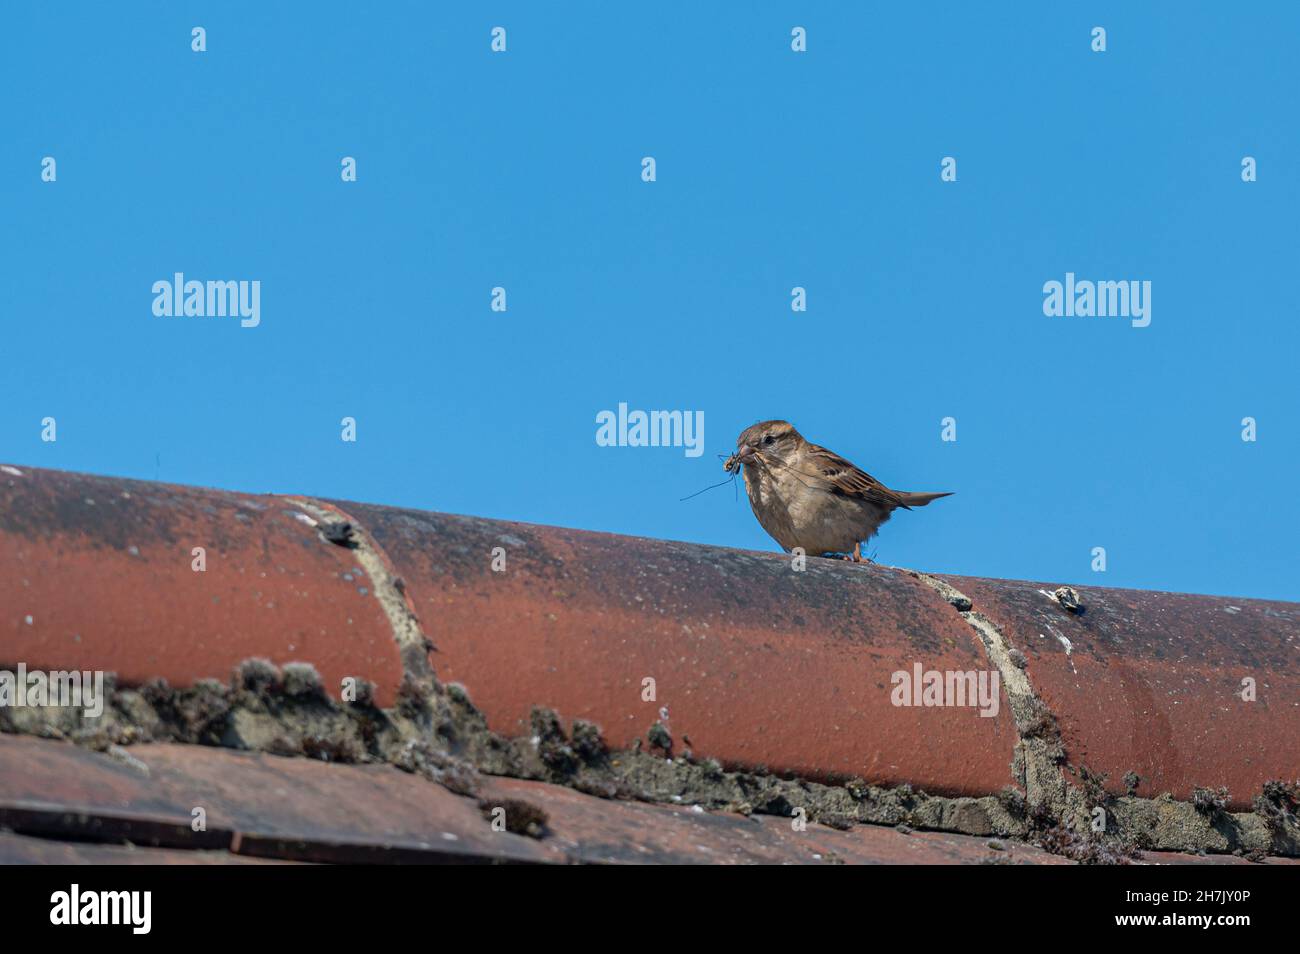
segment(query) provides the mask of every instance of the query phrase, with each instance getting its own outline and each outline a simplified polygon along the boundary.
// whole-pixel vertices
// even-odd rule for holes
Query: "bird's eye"
[[[772,445],[775,441],[775,437],[772,435],[767,435],[762,442],[766,445]]]

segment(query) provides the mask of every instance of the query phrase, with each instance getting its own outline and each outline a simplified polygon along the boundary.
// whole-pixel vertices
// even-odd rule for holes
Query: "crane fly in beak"
[[[728,457],[724,465],[724,469],[729,473],[735,474],[739,472],[742,465],[750,462],[754,459],[755,451],[752,446],[746,444],[738,447],[735,453]]]

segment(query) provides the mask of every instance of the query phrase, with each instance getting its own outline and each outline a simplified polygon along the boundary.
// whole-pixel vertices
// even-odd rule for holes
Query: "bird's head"
[[[737,449],[723,465],[730,474],[739,471],[741,465],[764,467],[788,463],[803,443],[803,438],[790,423],[780,420],[772,420],[754,424],[743,431],[737,439]]]

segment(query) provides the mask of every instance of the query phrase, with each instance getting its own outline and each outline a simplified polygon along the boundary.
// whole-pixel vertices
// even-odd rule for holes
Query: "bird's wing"
[[[815,444],[808,444],[809,459],[822,479],[828,482],[832,493],[868,501],[885,507],[910,509],[898,493],[886,487],[879,481],[834,452]]]

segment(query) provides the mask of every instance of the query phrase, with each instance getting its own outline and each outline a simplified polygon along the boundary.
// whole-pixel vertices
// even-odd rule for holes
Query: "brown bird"
[[[808,555],[851,554],[845,558],[861,563],[861,543],[871,537],[896,509],[923,506],[950,493],[905,492],[890,489],[834,452],[809,442],[787,421],[774,420],[756,423],[739,434],[736,451],[723,465],[732,474],[742,469],[748,497],[758,522],[787,552],[799,546]]]

